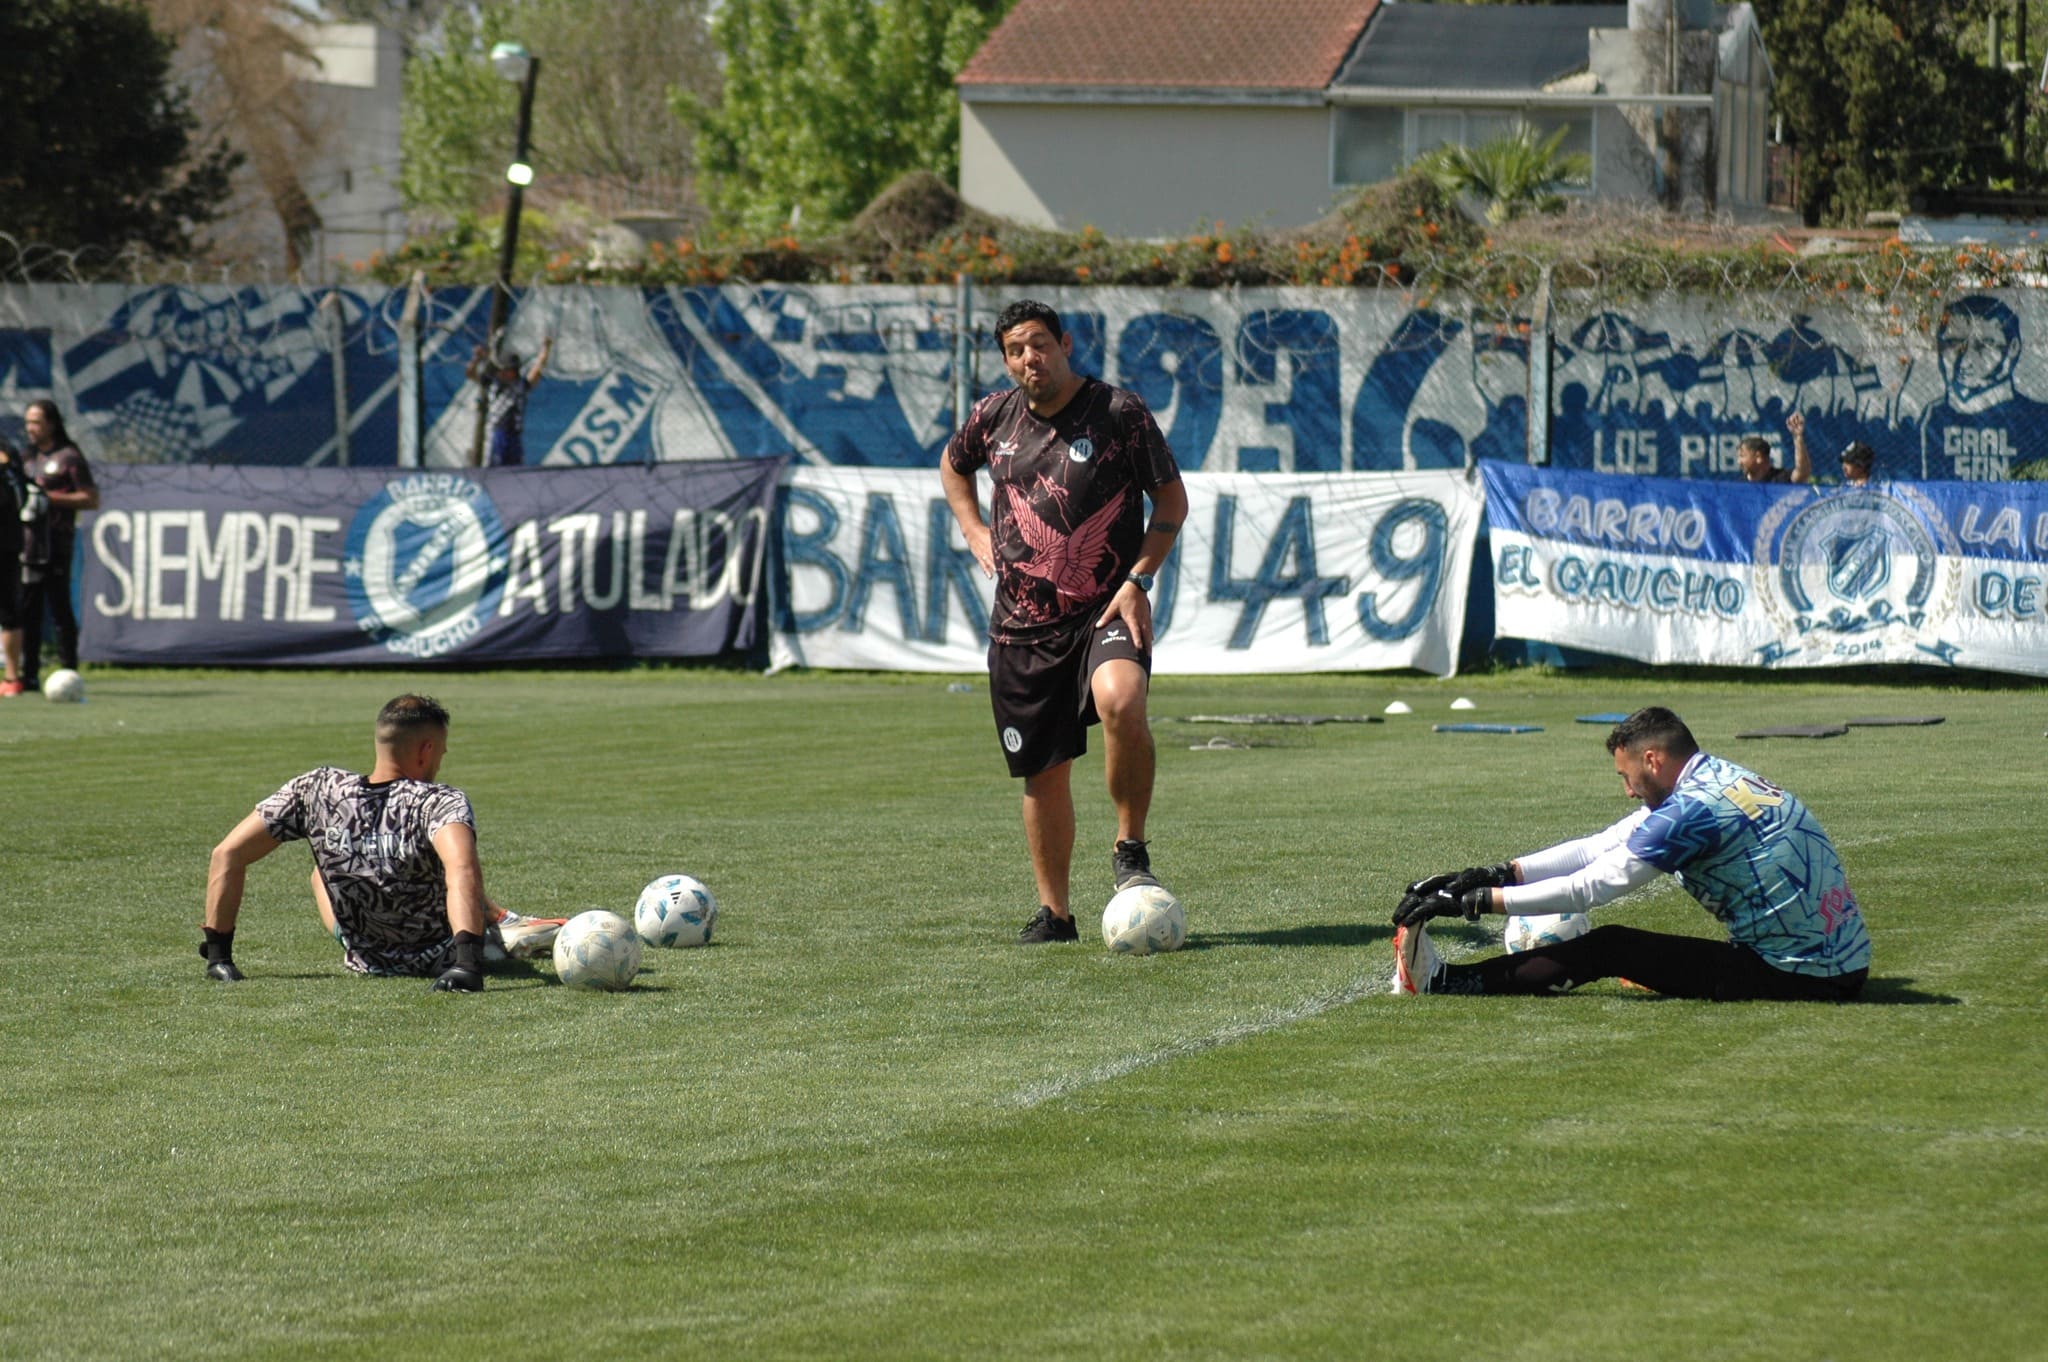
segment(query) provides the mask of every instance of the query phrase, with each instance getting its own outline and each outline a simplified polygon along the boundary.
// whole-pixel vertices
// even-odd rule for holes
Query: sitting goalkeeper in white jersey
[[[1663,995],[1710,1000],[1852,1000],[1867,979],[1871,942],[1835,849],[1811,812],[1795,796],[1734,763],[1702,753],[1688,727],[1670,709],[1641,708],[1612,730],[1606,744],[1627,791],[1644,806],[1604,831],[1495,865],[1428,877],[1411,885],[1395,912],[1395,993],[1558,994],[1602,978],[1621,978]],[[1607,924],[1570,940],[1466,964],[1445,964],[1431,946],[1425,924],[1434,917],[1587,913],[1649,883],[1669,873],[1728,930],[1724,942]]]

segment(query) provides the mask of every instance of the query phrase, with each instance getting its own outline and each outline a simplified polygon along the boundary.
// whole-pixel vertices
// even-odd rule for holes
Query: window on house
[[[1468,144],[1465,129],[1465,115],[1458,111],[1429,110],[1415,112],[1411,115],[1414,133],[1412,149],[1413,156],[1421,156],[1441,145],[1450,144]]]
[[[1518,123],[1527,122],[1545,137],[1564,128],[1560,153],[1593,155],[1593,114],[1591,110],[1437,109],[1405,109],[1389,107],[1340,107],[1333,112],[1333,182],[1342,185],[1375,183],[1391,177],[1406,163],[1445,143],[1476,146],[1509,134]]]
[[[1582,154],[1590,160],[1593,154],[1593,115],[1591,111],[1575,110],[1567,112],[1539,112],[1530,114],[1528,121],[1541,133],[1546,136],[1553,134],[1561,127],[1567,131],[1559,147],[1560,154]]]
[[[1391,179],[1405,159],[1405,111],[1397,107],[1337,107],[1333,127],[1333,183],[1343,185],[1369,184]]]
[[[1528,121],[1520,111],[1489,110],[1472,112],[1466,116],[1464,133],[1458,140],[1468,147],[1476,147],[1509,136],[1521,122]]]

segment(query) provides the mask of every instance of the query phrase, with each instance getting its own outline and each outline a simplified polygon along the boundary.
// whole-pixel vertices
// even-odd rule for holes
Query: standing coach
[[[1040,906],[1018,935],[1025,944],[1078,940],[1068,893],[1076,823],[1070,783],[1073,760],[1087,750],[1087,728],[1099,723],[1105,734],[1105,776],[1118,821],[1111,859],[1114,888],[1154,883],[1145,833],[1154,784],[1155,756],[1146,709],[1153,641],[1150,591],[1188,510],[1178,468],[1156,423],[1138,396],[1071,371],[1072,340],[1053,308],[1023,299],[1001,312],[994,332],[1014,388],[983,398],[947,446],[940,465],[945,494],[971,553],[998,584],[990,623],[989,676],[995,726],[1012,776],[1024,780],[1023,819]],[[983,523],[974,479],[986,467],[992,482],[992,524]],[[1148,525],[1143,507],[1148,494],[1154,507]]]

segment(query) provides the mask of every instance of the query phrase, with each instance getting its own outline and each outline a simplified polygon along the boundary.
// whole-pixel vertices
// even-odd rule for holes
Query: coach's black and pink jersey
[[[452,786],[402,779],[375,785],[358,773],[324,766],[293,779],[256,807],[269,834],[280,842],[309,840],[316,867],[329,894],[349,968],[371,974],[425,974],[441,967],[451,939],[443,865],[431,842],[433,834],[450,823],[475,824],[467,795]]]
[[[945,450],[953,471],[970,476],[986,465],[993,481],[991,531],[998,580],[989,636],[998,643],[1029,642],[1053,633],[1083,614],[1096,610],[1119,587],[1141,548],[1145,530],[1143,494],[1179,479],[1179,470],[1156,423],[1138,396],[1094,379],[1085,379],[1073,398],[1049,420],[1032,413],[1026,394],[1017,387],[983,398]]]

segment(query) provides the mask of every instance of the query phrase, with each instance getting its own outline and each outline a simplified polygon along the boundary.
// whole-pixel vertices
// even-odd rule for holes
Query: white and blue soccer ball
[[[666,874],[652,881],[642,891],[635,906],[634,923],[640,939],[648,945],[663,948],[694,947],[708,945],[719,912],[715,897],[701,881],[684,874]]]
[[[1103,940],[1109,951],[1121,954],[1142,955],[1179,950],[1186,939],[1186,921],[1184,909],[1176,897],[1164,887],[1156,885],[1136,885],[1117,893],[1105,908],[1102,921]]]
[[[56,671],[46,678],[42,685],[43,694],[48,701],[55,703],[82,703],[85,699],[85,686],[80,673],[73,669],[65,668]]]
[[[633,925],[616,913],[595,908],[572,917],[558,932],[553,947],[553,958],[558,979],[570,987],[619,992],[630,987],[640,968],[642,943]]]
[[[1504,945],[1509,952],[1518,953],[1546,946],[1557,945],[1584,935],[1591,929],[1589,915],[1579,914],[1510,916],[1506,919]]]

